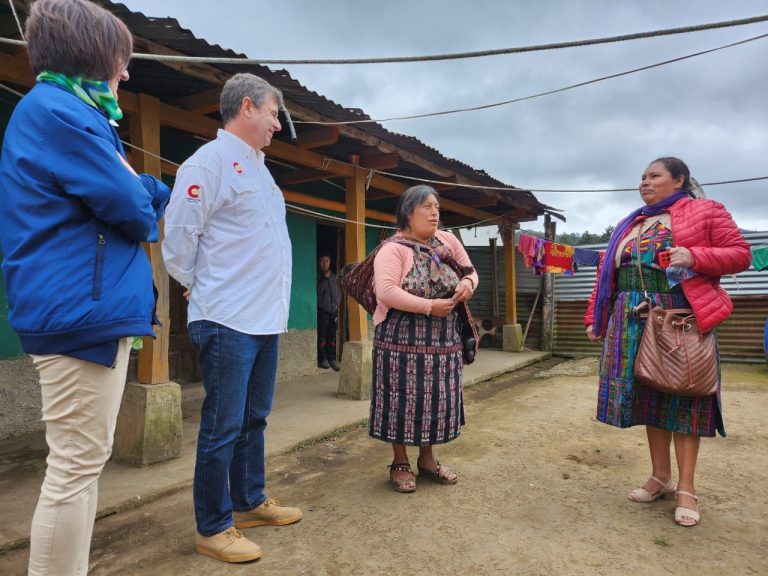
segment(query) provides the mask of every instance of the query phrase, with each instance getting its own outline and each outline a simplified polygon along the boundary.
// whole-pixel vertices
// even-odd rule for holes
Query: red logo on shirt
[[[198,199],[201,191],[201,187],[198,185],[192,185],[187,189],[187,194],[190,198],[194,199]]]
[[[237,173],[237,174],[241,175],[243,172],[243,170],[239,163],[235,161],[234,163],[233,161],[233,167]]]

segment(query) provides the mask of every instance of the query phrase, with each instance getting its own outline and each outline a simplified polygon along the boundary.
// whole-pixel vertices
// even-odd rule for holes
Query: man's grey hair
[[[220,111],[222,120],[225,125],[236,118],[240,111],[244,97],[249,97],[256,107],[261,107],[270,93],[274,98],[281,109],[284,104],[281,91],[259,77],[249,73],[238,73],[230,78],[225,84],[222,90],[220,100]]]
[[[416,207],[426,202],[432,194],[439,201],[439,196],[435,189],[427,185],[416,185],[406,190],[400,198],[396,210],[396,219],[398,228],[404,230],[408,230],[408,221],[415,211]]]

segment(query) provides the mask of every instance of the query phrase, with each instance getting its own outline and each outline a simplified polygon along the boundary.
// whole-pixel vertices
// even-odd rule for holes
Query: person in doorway
[[[336,356],[336,346],[339,304],[340,300],[340,291],[336,277],[330,268],[330,255],[324,254],[318,259],[317,298],[317,355],[318,367],[324,369],[332,368],[336,372],[341,368]]]
[[[204,145],[180,167],[166,216],[163,255],[169,274],[186,287],[189,302],[188,327],[193,346],[198,351],[206,394],[202,407],[193,490],[197,528],[195,543],[197,552],[227,562],[244,562],[261,557],[260,547],[242,535],[238,528],[269,525],[280,526],[300,521],[303,513],[297,508],[285,507],[265,495],[265,429],[272,404],[278,358],[278,335],[287,330],[291,284],[292,256],[283,196],[266,167],[262,149],[270,144],[274,133],[282,129],[277,116],[283,99],[280,91],[253,74],[236,74],[225,83],[221,95],[220,109],[224,127],[213,141]]]
[[[39,0],[31,5],[25,33],[32,68],[38,82],[16,106],[4,135],[0,175],[0,236],[9,320],[39,374],[46,442],[49,448],[46,472],[31,527],[29,575],[84,575],[88,572],[90,543],[98,501],[98,482],[111,451],[133,337],[153,336],[154,304],[152,269],[141,243],[158,241],[159,223],[171,190],[153,176],[136,174],[128,163],[115,127],[123,115],[118,104],[118,84],[129,79],[127,68],[132,52],[132,34],[123,22],[102,7],[84,0]]]
[[[396,492],[412,492],[416,490],[416,476],[411,472],[406,445],[419,446],[417,465],[420,477],[429,478],[446,485],[456,484],[459,476],[437,460],[433,454],[433,445],[450,442],[458,436],[463,422],[463,397],[462,393],[463,355],[462,329],[456,305],[472,298],[479,279],[462,244],[453,234],[438,229],[440,214],[438,193],[429,186],[419,185],[408,189],[400,198],[396,210],[397,234],[380,249],[374,260],[374,287],[377,300],[374,323],[372,395],[369,422],[369,435],[392,444],[393,460],[390,466],[390,482]],[[461,279],[447,261],[453,259],[468,272]]]
[[[666,394],[635,382],[633,367],[646,321],[632,312],[647,298],[664,309],[692,308],[700,329],[707,333],[729,317],[733,304],[719,284],[721,275],[739,273],[750,266],[750,251],[732,218],[722,204],[696,197],[687,165],[677,158],[665,157],[653,161],[642,175],[639,191],[645,206],[633,212],[617,225],[606,250],[584,320],[588,338],[593,341],[605,339],[600,367],[597,418],[602,422],[622,428],[638,425],[645,425],[651,461],[651,475],[643,485],[629,492],[628,497],[635,502],[649,503],[676,492],[675,523],[687,527],[695,526],[700,520],[694,479],[701,436],[725,435],[719,385],[716,393],[709,396],[689,397]],[[694,275],[671,287],[659,258],[661,252],[669,252],[671,266],[690,269]],[[670,447],[674,442],[678,471],[677,484],[672,477]]]

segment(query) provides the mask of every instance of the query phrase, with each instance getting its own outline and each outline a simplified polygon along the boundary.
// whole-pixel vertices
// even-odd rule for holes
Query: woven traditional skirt
[[[669,395],[635,382],[633,376],[635,358],[645,326],[645,320],[634,317],[632,309],[644,299],[643,292],[634,288],[640,283],[635,270],[622,268],[619,273],[618,290],[609,319],[601,360],[597,412],[597,420],[621,428],[637,425],[649,425],[669,431],[699,436],[725,435],[720,402],[720,366],[718,357],[718,394],[701,397],[688,397]],[[648,291],[654,305],[660,305],[663,309],[691,307],[682,292],[669,292],[665,282],[656,284],[663,291]]]
[[[373,347],[373,365],[372,394],[369,423],[369,433],[372,437],[392,443],[423,446],[449,442],[458,436],[463,422],[462,375],[462,345],[457,312],[442,318],[393,310],[389,311],[385,320],[376,326]]]

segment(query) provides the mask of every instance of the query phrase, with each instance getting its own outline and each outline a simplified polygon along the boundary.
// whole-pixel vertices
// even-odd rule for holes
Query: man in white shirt
[[[298,508],[283,507],[265,495],[264,432],[273,397],[278,354],[278,334],[287,330],[292,270],[291,245],[286,225],[284,198],[265,165],[262,149],[270,144],[274,132],[281,130],[278,114],[283,99],[280,91],[253,74],[236,74],[224,85],[221,96],[221,114],[224,126],[215,140],[204,145],[180,167],[165,218],[165,238],[162,249],[168,273],[188,289],[188,327],[193,346],[199,353],[206,395],[202,408],[194,483],[194,498],[197,529],[195,543],[197,552],[228,562],[245,562],[262,556],[260,548],[241,534],[237,528],[296,523],[303,515]]]

